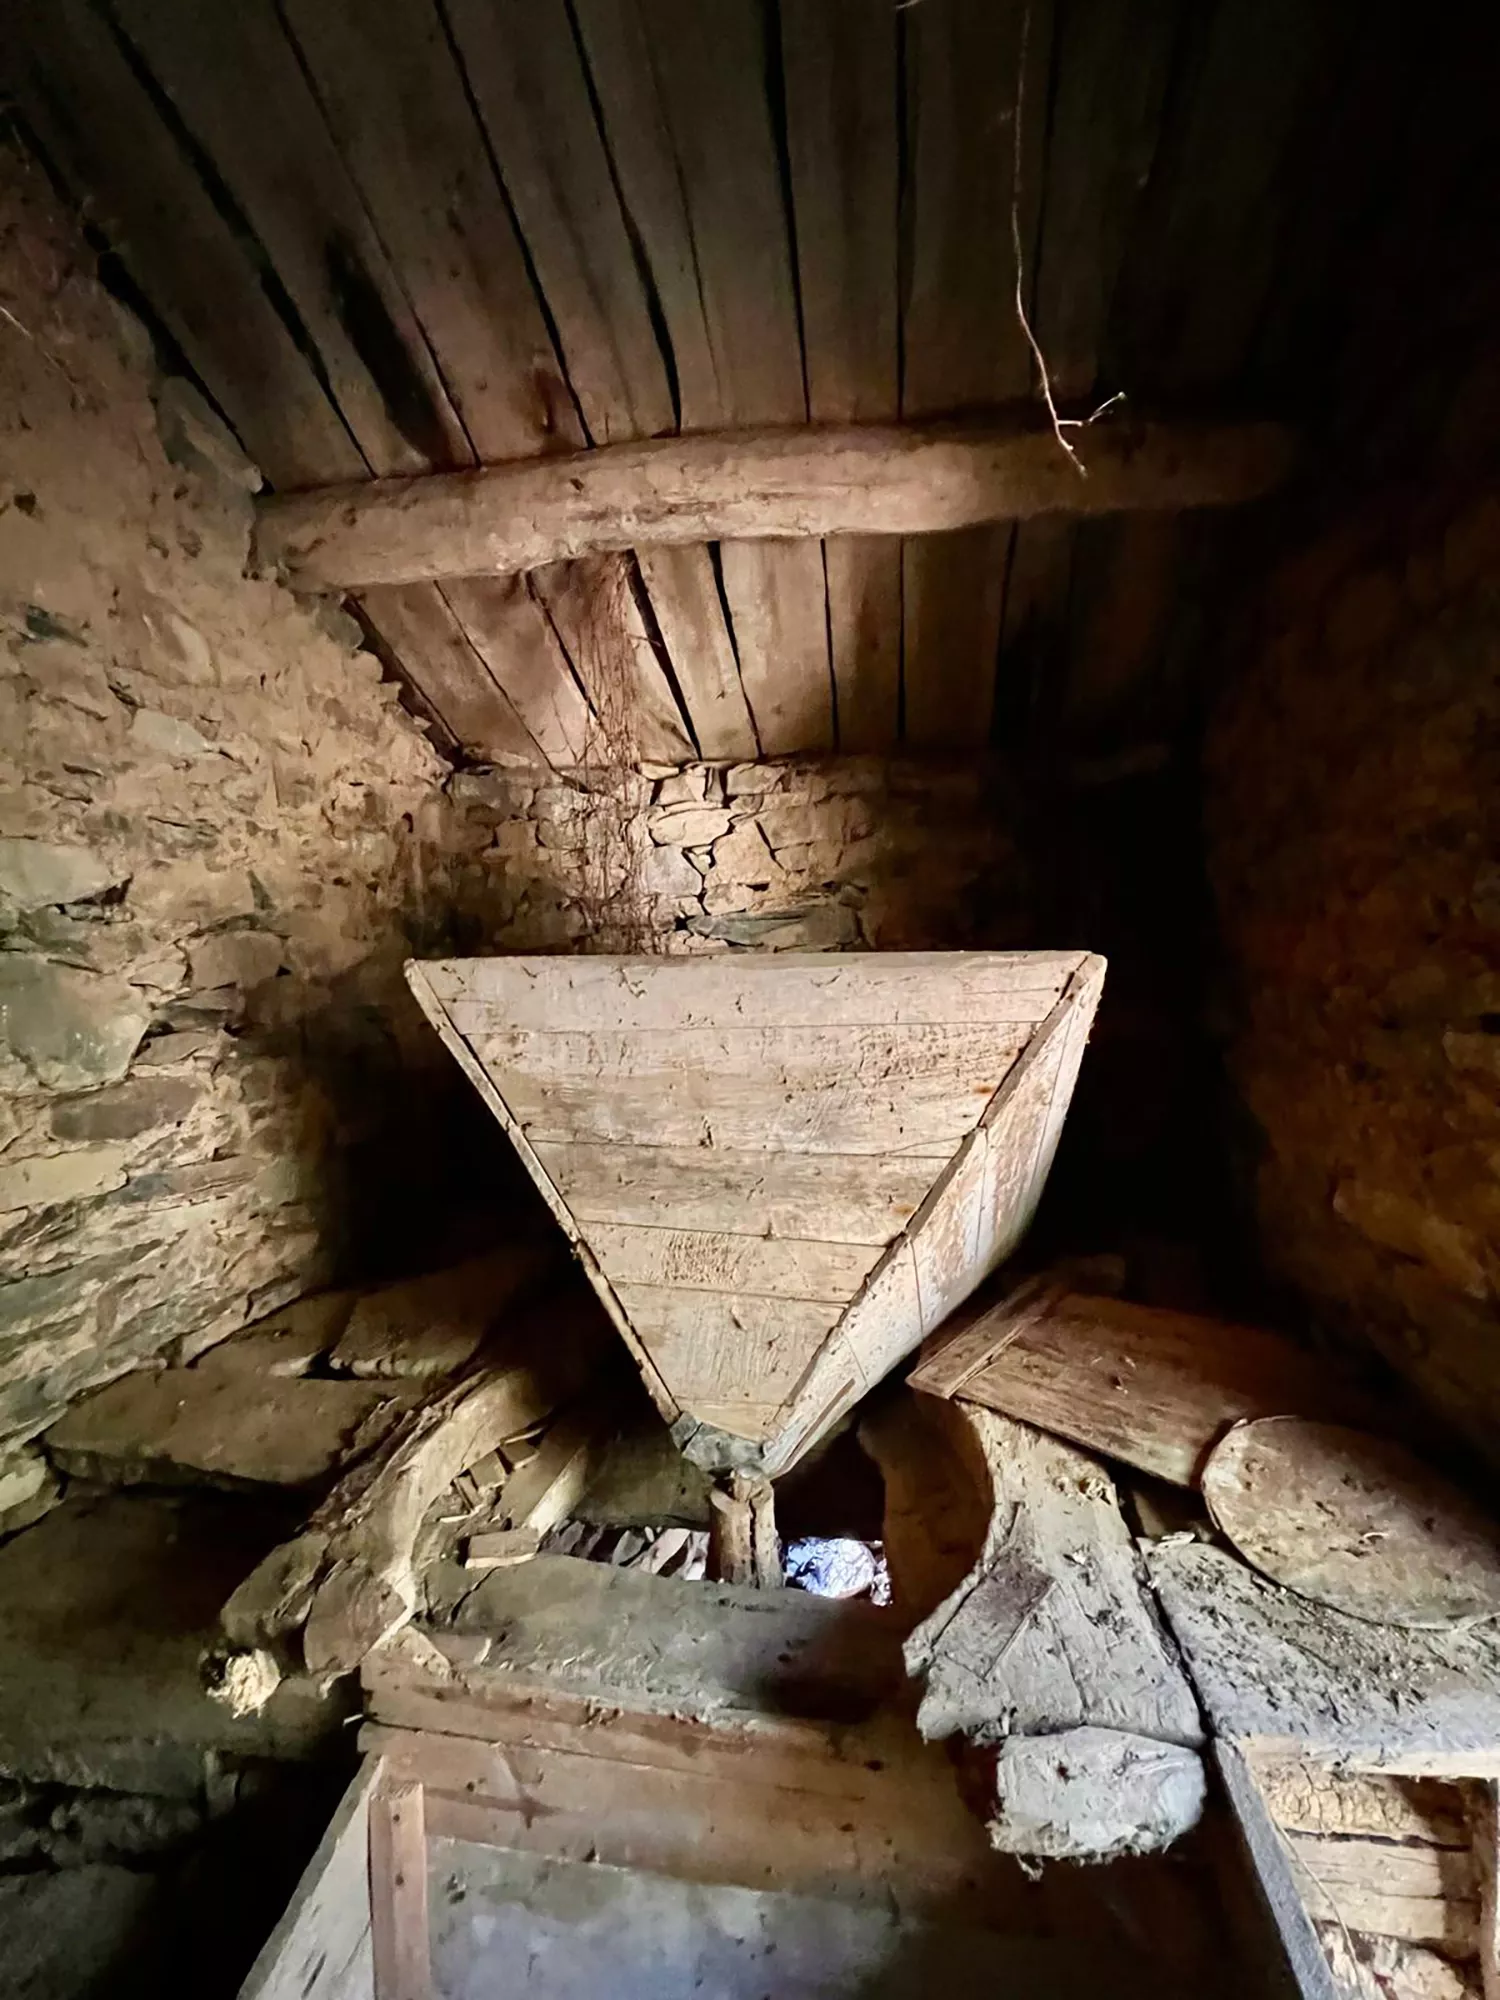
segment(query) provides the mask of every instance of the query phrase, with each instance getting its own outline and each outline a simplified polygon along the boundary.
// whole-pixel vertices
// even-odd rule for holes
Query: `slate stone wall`
[[[1491,1454],[1500,1421],[1500,500],[1473,493],[1440,501],[1385,505],[1316,540],[1277,573],[1265,595],[1246,665],[1222,703],[1210,733],[1206,779],[1211,858],[1229,970],[1230,1072],[1249,1122],[1249,1160],[1261,1244],[1269,1266],[1328,1322],[1373,1340]]]

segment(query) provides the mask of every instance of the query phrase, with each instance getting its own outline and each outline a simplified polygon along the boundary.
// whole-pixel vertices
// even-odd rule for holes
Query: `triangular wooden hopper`
[[[940,1322],[1015,1248],[1031,1219],[1055,1150],[1102,983],[1104,961],[1088,954],[962,952],[921,954],[727,954],[698,958],[516,957],[409,964],[408,978],[419,1003],[503,1126],[570,1238],[682,1450],[709,1469],[784,1470]]]

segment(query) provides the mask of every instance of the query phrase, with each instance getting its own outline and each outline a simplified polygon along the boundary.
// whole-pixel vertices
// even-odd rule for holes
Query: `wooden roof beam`
[[[308,584],[350,588],[523,571],[559,560],[633,547],[850,535],[918,535],[1040,515],[1174,510],[1250,502],[1279,485],[1293,464],[1294,440],[1287,428],[1271,423],[1203,425],[1107,423],[1070,431],[1081,470],[1048,427],[915,425],[815,426],[699,434],[497,464],[469,471],[380,480],[269,498],[260,505],[258,559]]]

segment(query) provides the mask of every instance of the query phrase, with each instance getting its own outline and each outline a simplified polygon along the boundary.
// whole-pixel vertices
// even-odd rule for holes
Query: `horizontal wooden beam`
[[[673,437],[451,473],[379,481],[269,498],[259,508],[258,553],[263,568],[281,567],[301,582],[346,588],[528,570],[557,560],[641,546],[852,535],[910,536],[1041,515],[1173,510],[1251,501],[1280,483],[1293,461],[1293,436],[1279,425],[1197,426],[1108,422],[1069,430],[1076,463],[1050,428],[919,426],[805,427]]]

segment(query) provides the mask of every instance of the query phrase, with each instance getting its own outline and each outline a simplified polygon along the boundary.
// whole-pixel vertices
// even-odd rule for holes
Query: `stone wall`
[[[1253,1123],[1255,1201],[1268,1265],[1328,1321],[1366,1336],[1492,1454],[1500,1416],[1500,665],[1500,501],[1471,497],[1428,506],[1390,505],[1316,541],[1272,580],[1248,659],[1211,728],[1207,773],[1211,858],[1229,970],[1231,1078]]]
[[[692,953],[720,949],[929,949],[1024,942],[1025,879],[993,773],[979,768],[847,758],[715,767],[698,765],[655,775],[631,773],[586,785],[487,769],[456,773],[448,789],[465,820],[467,861],[455,895],[464,913],[477,912],[489,947],[502,950],[591,949]]]
[[[399,970],[408,955],[497,950],[932,947],[1022,939],[1016,857],[992,825],[1007,816],[993,774],[859,762],[615,774],[577,784],[513,772],[454,771],[436,755],[344,613],[245,575],[253,470],[187,382],[159,372],[143,329],[105,294],[42,187],[12,165],[0,172],[0,975],[0,1439],[39,1430],[78,1391],[185,1344],[194,1349],[333,1276],[387,1276],[454,1252],[439,1232],[464,1188],[478,1188],[491,1216],[527,1196],[506,1147],[408,999]]]
[[[188,384],[157,373],[143,329],[107,297],[33,176],[10,164],[0,198],[0,966],[0,1434],[33,1430],[71,1393],[185,1337],[223,1331],[327,1276],[349,1233],[362,1152],[420,1114],[420,1095],[401,1081],[426,1032],[401,1005],[400,960],[442,932],[449,903],[444,867],[462,825],[441,789],[449,771],[402,708],[351,620],[244,575],[253,471]]]

